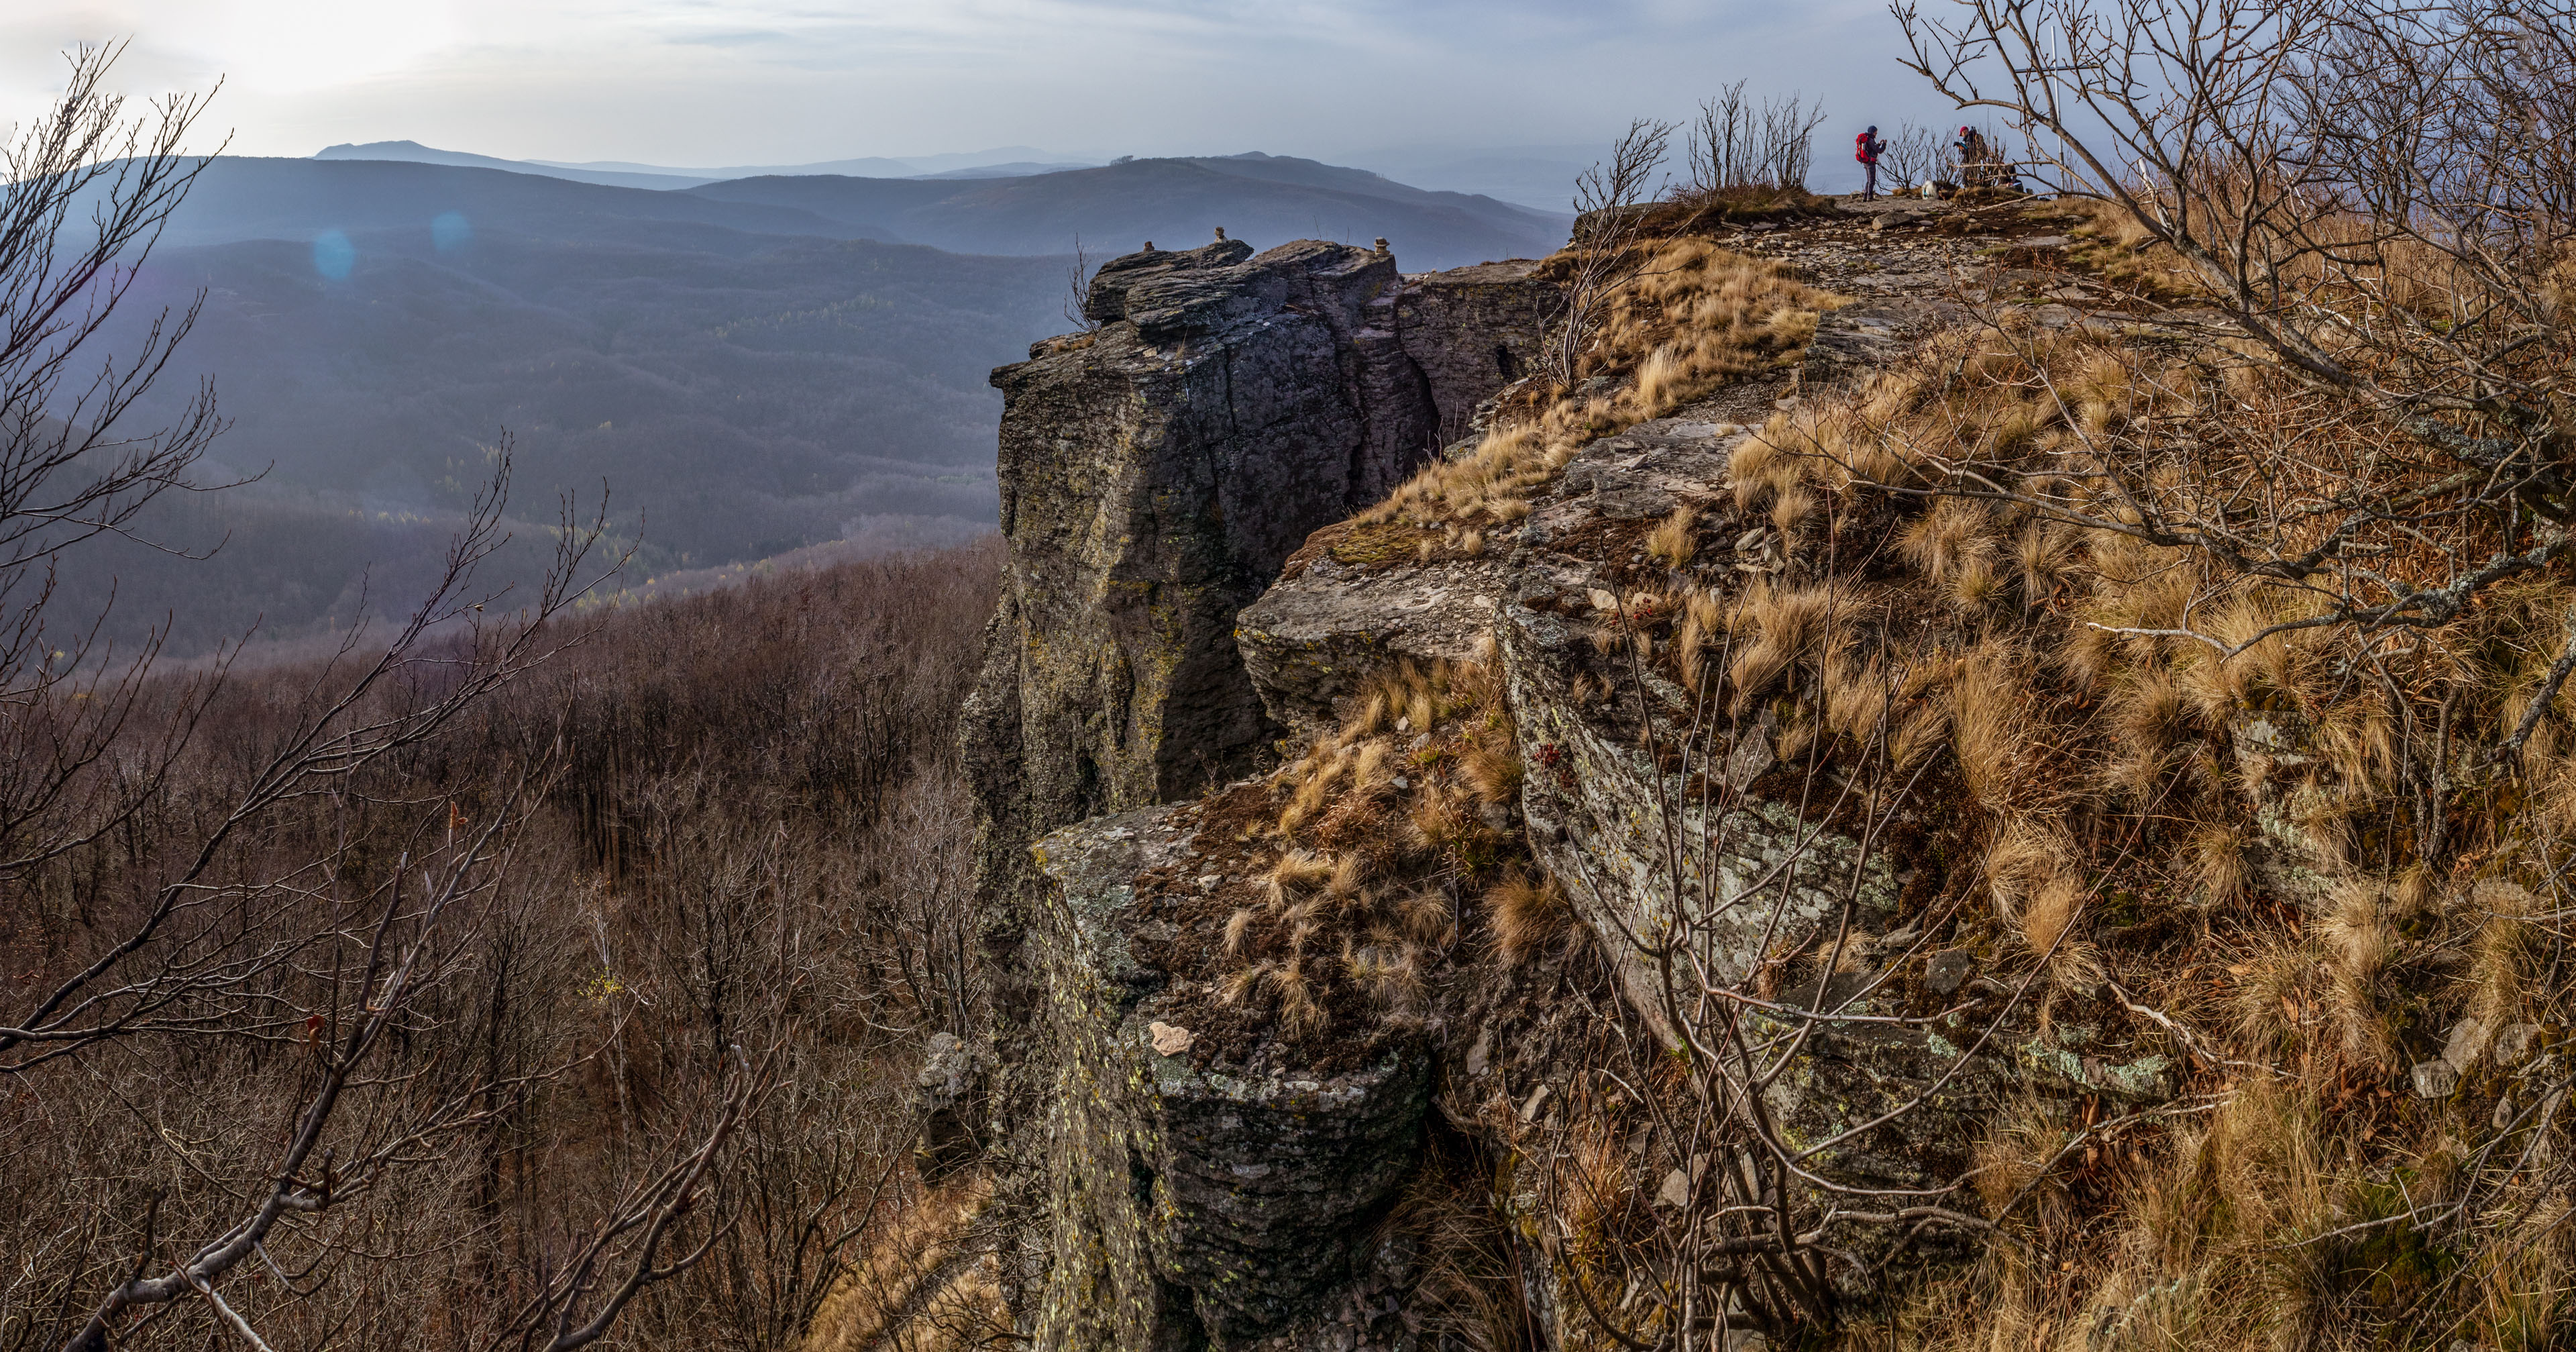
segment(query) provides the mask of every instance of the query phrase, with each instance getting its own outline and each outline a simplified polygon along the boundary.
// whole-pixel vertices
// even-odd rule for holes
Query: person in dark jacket
[[[1886,143],[1877,137],[1878,128],[1874,124],[1855,138],[1856,159],[1865,169],[1865,188],[1862,200],[1873,200],[1877,197],[1876,182],[1879,157],[1886,150]]]
[[[1963,187],[1978,188],[1994,186],[1996,175],[1989,146],[1982,134],[1971,126],[1962,126],[1954,148],[1958,152],[1960,181]]]

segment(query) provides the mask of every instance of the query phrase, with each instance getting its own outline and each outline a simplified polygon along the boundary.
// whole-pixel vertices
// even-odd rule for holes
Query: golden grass
[[[1487,893],[1486,902],[1498,948],[1508,961],[1518,963],[1552,948],[1571,932],[1575,918],[1571,904],[1554,877],[1535,877],[1516,871],[1509,873]]]
[[[1271,791],[1283,807],[1270,836],[1278,848],[1263,876],[1263,902],[1236,910],[1222,930],[1220,999],[1265,1009],[1292,1043],[1342,1029],[1336,1018],[1363,1007],[1396,1024],[1418,1016],[1427,973],[1457,940],[1455,907],[1433,883],[1445,877],[1481,887],[1500,875],[1514,853],[1514,839],[1489,817],[1517,805],[1522,771],[1489,640],[1470,661],[1396,662],[1374,673],[1347,702],[1348,716],[1271,777]]]
[[[972,1174],[958,1182],[888,1203],[898,1213],[875,1241],[833,1282],[799,1344],[802,1352],[864,1352],[897,1346],[924,1352],[969,1352],[1010,1336],[1012,1321],[999,1289],[997,1259],[989,1250],[990,1238],[975,1233],[991,1194],[988,1181]]]
[[[2205,1110],[2095,1141],[2053,1166],[2085,1181],[2063,1187],[2045,1167],[2070,1125],[2035,1108],[2004,1115],[1979,1150],[1975,1186],[1990,1208],[2017,1194],[2031,1249],[1991,1245],[1972,1276],[1919,1295],[1900,1346],[2041,1348],[2406,1345],[2399,1320],[2441,1310],[2441,1346],[2552,1347],[2576,1314],[2576,1253],[2536,1218],[2568,1216],[2568,1203],[2528,1175],[2510,1184],[2512,1234],[2424,1237],[2394,1224],[2376,1240],[2309,1244],[2318,1232],[2402,1208],[2392,1176],[2422,1199],[2453,1185],[2464,1145],[2490,1137],[2500,1089],[2479,1070],[2453,1101],[2413,1100],[2403,1077],[2459,1018],[2543,1024],[2569,1015],[2544,973],[2567,860],[2576,857],[2576,698],[2561,692],[2517,766],[2488,767],[2477,752],[2528,712],[2576,602],[2565,567],[2498,588],[2446,628],[2372,636],[2326,626],[2262,635],[2321,613],[2313,593],[2228,572],[2204,555],[2066,521],[2029,503],[1919,494],[1974,462],[1982,483],[2131,524],[2138,518],[2104,490],[2103,437],[2121,437],[2131,482],[2173,504],[2215,503],[2261,482],[2303,494],[2386,446],[2366,428],[2307,431],[2295,391],[2236,362],[2210,369],[2113,334],[2007,328],[1943,336],[1863,388],[1782,411],[1732,454],[1736,507],[1785,534],[1823,535],[1872,572],[1762,577],[1731,593],[1683,592],[1654,650],[1682,689],[1701,694],[1723,673],[1735,718],[1763,717],[1786,753],[1832,754],[1845,774],[1883,743],[1882,775],[1915,776],[1983,876],[1960,925],[1999,966],[2050,958],[2057,1011],[2109,975],[2235,1061],[2210,1062],[2143,1017],[2109,1016],[2132,1046],[2161,1050]],[[2366,554],[2402,587],[2438,585],[2448,562],[2391,536]],[[2060,1260],[2051,1205],[2091,1206]],[[2440,854],[2423,857],[2429,819],[2448,833]],[[1821,619],[1836,589],[1867,599]],[[2108,1305],[2121,1321],[2096,1336],[2091,1313]],[[2169,633],[2187,626],[2235,652]]]
[[[1577,378],[1607,375],[1620,381],[1613,392],[1598,396],[1560,389],[1532,415],[1494,427],[1465,457],[1433,463],[1356,519],[1365,526],[1403,522],[1471,528],[1515,521],[1529,513],[1527,495],[1551,480],[1583,442],[1671,412],[1733,378],[1779,370],[1795,363],[1814,334],[1819,314],[1845,302],[1793,279],[1781,264],[1723,250],[1701,238],[1656,241],[1644,250],[1637,267],[1612,298]]]
[[[1649,556],[1671,568],[1680,568],[1695,555],[1697,547],[1695,529],[1697,513],[1692,507],[1684,506],[1677,509],[1649,533],[1646,539],[1646,550]]]

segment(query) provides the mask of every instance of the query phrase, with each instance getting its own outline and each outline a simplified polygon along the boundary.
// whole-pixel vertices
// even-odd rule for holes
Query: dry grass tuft
[[[1518,801],[1523,775],[1522,763],[1515,749],[1488,743],[1479,743],[1469,750],[1460,758],[1460,772],[1480,801],[1498,806]]]
[[[2334,1020],[2340,1026],[2342,1051],[2349,1060],[2363,1066],[2394,1067],[2394,1030],[2382,1002],[2381,975],[2400,947],[2401,939],[2387,912],[2385,887],[2377,883],[2358,879],[2345,882],[2337,890],[2332,911],[2320,930],[2330,978]]]
[[[2244,825],[2231,823],[2204,823],[2193,832],[2188,856],[2191,890],[2205,907],[2222,907],[2234,904],[2247,893],[2252,879],[2247,853],[2250,842]]]
[[[1273,906],[1284,906],[1304,894],[1322,886],[1333,877],[1335,865],[1331,860],[1301,848],[1292,848],[1282,853],[1265,876],[1269,896]]]
[[[1677,509],[1646,536],[1646,549],[1649,556],[1671,568],[1680,568],[1694,556],[1697,546],[1695,534],[1696,511],[1686,505]]]
[[[2050,1176],[2071,1136],[2062,1106],[2036,1098],[2022,1098],[1997,1114],[1974,1149],[1972,1183],[1989,1219],[2018,1221],[2021,1226],[2048,1235],[2062,1230],[2068,1215],[2068,1190]]]
[[[1729,667],[1733,712],[1740,717],[1782,677],[1803,662],[1812,661],[1826,645],[1831,626],[1851,619],[1852,600],[1845,592],[1823,585],[1780,589],[1765,581],[1748,588],[1729,617],[1730,628],[1751,633],[1754,641],[1740,648]]]
[[[1509,873],[1487,893],[1486,902],[1497,944],[1505,959],[1516,964],[1550,950],[1571,931],[1575,918],[1571,903],[1553,876],[1532,877],[1516,870]]]

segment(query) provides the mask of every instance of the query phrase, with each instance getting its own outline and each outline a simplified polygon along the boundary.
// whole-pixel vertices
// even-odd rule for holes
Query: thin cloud
[[[1831,114],[1819,168],[1836,169],[1830,138],[1869,122],[1942,121],[1949,115],[1896,66],[1897,36],[1879,1],[1427,0],[1401,5],[1342,0],[410,0],[15,0],[0,23],[0,118],[23,115],[58,78],[52,53],[74,41],[133,35],[127,86],[144,93],[229,80],[212,116],[246,153],[307,154],[328,142],[403,139],[509,157],[673,163],[781,163],[1030,143],[1072,156],[1267,151],[1325,156],[1370,147],[1596,144],[1637,115],[1679,118],[1718,83],[1750,77],[1757,92],[1821,96]]]

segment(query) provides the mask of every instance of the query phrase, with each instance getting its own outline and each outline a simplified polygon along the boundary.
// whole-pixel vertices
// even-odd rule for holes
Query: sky
[[[1862,124],[1945,120],[1947,108],[1897,63],[1903,43],[1881,0],[1181,0],[9,0],[0,7],[0,122],[22,122],[60,82],[61,50],[77,42],[131,39],[117,82],[133,95],[224,85],[204,125],[238,154],[306,156],[330,143],[399,139],[508,158],[635,161],[669,165],[784,164],[871,155],[905,156],[1023,144],[1082,159],[1258,150],[1353,163],[1379,150],[1599,145],[1635,116],[1680,118],[1719,83],[1746,78],[1751,93],[1822,98],[1830,116],[1817,146],[1820,189],[1851,168],[1845,147]]]

